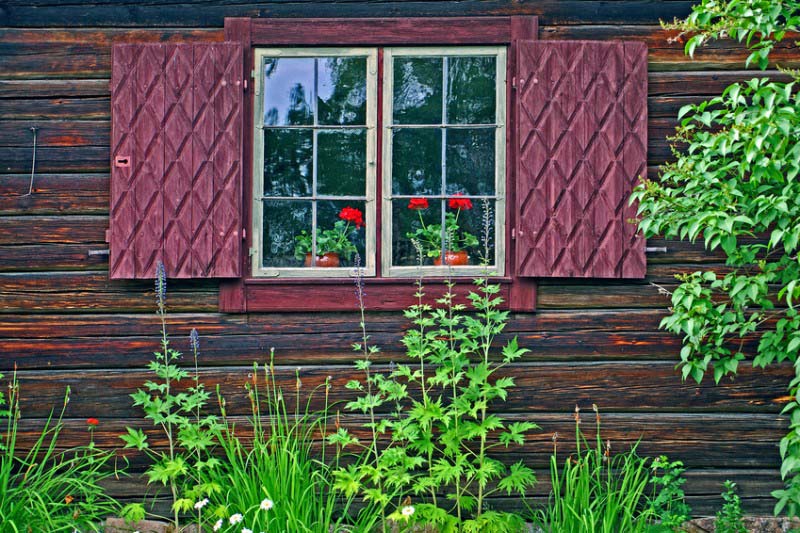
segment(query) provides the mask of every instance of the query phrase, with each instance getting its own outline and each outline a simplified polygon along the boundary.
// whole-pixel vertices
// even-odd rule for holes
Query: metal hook
[[[33,134],[33,144],[32,163],[29,190],[26,194],[20,195],[24,197],[32,195],[34,182],[34,178],[36,158],[37,138],[38,127],[34,126],[29,128]]]

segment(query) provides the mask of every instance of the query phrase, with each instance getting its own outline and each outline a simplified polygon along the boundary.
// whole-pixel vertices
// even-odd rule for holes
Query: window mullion
[[[448,66],[448,57],[444,55],[442,63],[442,116],[441,120],[442,124],[441,133],[441,193],[442,197],[441,202],[441,242],[440,257],[443,266],[445,263],[445,252],[447,245],[445,241],[447,237],[446,224],[446,198],[444,197],[446,193],[446,173],[447,169],[446,156],[447,130],[445,126],[447,122],[447,102],[448,80],[447,74]]]
[[[318,130],[318,75],[318,66],[319,58],[314,58],[314,87],[312,97],[313,130],[312,131],[312,221],[311,234],[312,238],[311,257],[311,263],[310,268],[316,266],[317,250],[317,174]]]

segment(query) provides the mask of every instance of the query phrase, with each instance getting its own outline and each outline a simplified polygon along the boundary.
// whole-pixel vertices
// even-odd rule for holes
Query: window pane
[[[312,158],[312,129],[264,129],[264,196],[310,196],[311,192]]]
[[[306,125],[313,124],[314,72],[315,58],[266,58],[264,66],[264,125],[268,126],[283,125]]]
[[[310,233],[312,218],[312,203],[308,201],[297,201],[267,200],[263,203],[263,267],[291,267],[302,266],[302,261],[295,258],[296,239],[304,230],[308,234]]]
[[[318,124],[345,125],[366,125],[366,57],[330,57],[318,59]]]
[[[495,191],[495,137],[496,133],[494,128],[472,128],[464,129],[448,128],[446,135],[446,166],[447,194],[458,192],[475,195],[493,195]]]
[[[441,194],[441,128],[417,128],[411,129],[401,128],[393,131],[392,150],[392,194],[413,195],[422,195]]]
[[[496,57],[448,57],[447,119],[447,124],[491,124],[496,122],[496,86],[495,82],[496,72]]]
[[[320,130],[317,137],[317,192],[322,195],[353,196],[364,196],[366,179],[366,129],[341,129],[339,130]]]
[[[396,57],[394,61],[393,116],[393,124],[441,124],[442,118],[442,75],[443,61],[441,57]]]
[[[488,264],[494,264],[495,226],[495,219],[494,215],[495,201],[463,198],[459,197],[450,197],[447,201],[446,214],[448,221],[446,226],[453,237],[448,249],[466,251],[469,265],[480,265],[485,257],[488,257]]]
[[[421,247],[423,265],[432,265],[434,259],[438,257],[441,244],[441,222],[442,204],[441,200],[416,198],[412,201],[408,199],[392,200],[392,264],[398,266],[415,266],[419,264],[418,252],[412,243],[412,239],[416,240]]]
[[[365,233],[365,201],[318,201],[317,214],[318,234],[317,253],[332,252],[337,253],[342,267],[354,266],[356,251],[360,256],[360,265],[364,266],[366,254]]]

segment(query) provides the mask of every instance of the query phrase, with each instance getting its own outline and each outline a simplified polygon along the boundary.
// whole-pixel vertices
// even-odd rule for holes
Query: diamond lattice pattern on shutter
[[[158,260],[164,262],[168,278],[239,277],[241,264],[242,118],[242,54],[240,45],[233,43],[208,44],[122,44],[114,46],[112,54],[112,148],[109,275],[113,279],[153,278]]]
[[[564,41],[522,41],[518,47],[517,140],[518,145],[517,180],[518,223],[515,231],[517,272],[520,276],[546,277],[642,278],[645,274],[644,241],[631,222],[637,209],[627,203],[633,186],[646,174],[647,74],[647,51],[643,43]]]

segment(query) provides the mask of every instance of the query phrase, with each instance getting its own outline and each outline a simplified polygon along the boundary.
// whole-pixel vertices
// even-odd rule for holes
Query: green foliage
[[[358,250],[351,240],[351,234],[355,234],[356,229],[351,227],[349,222],[342,220],[337,220],[334,224],[333,229],[329,229],[323,230],[317,229],[316,236],[316,250],[317,256],[321,256],[327,253],[336,253],[341,255],[345,259],[350,260],[352,256]],[[307,254],[312,253],[312,234],[304,230],[295,237],[296,242],[294,254],[296,259],[303,260]]]
[[[0,391],[0,418],[5,420],[5,430],[0,443],[0,521],[2,531],[12,533],[35,531],[60,532],[87,531],[100,531],[101,519],[118,511],[120,504],[105,493],[100,483],[116,474],[111,465],[115,453],[98,449],[90,438],[89,445],[58,451],[58,442],[63,426],[62,420],[69,400],[69,388],[66,393],[63,405],[56,418],[52,411],[33,446],[23,455],[17,455],[16,440],[21,413],[19,403],[19,386],[15,373],[8,387],[8,397]]]
[[[737,492],[737,488],[736,484],[727,479],[724,483],[724,491],[721,495],[724,502],[722,507],[716,516],[716,520],[715,524],[717,533],[747,533],[747,529],[744,524],[740,498]]]
[[[650,482],[654,488],[654,495],[650,501],[650,505],[661,526],[671,531],[676,529],[691,517],[691,509],[685,501],[685,496],[682,486],[686,481],[682,476],[685,471],[682,461],[671,461],[665,456],[659,456],[653,460],[650,466],[651,470]]]
[[[667,29],[677,29],[684,33],[693,34],[684,47],[687,55],[693,56],[696,49],[708,41],[728,37],[734,38],[741,42],[745,42],[752,52],[746,61],[747,66],[754,62],[763,70],[768,66],[769,55],[776,42],[783,40],[787,31],[797,31],[800,24],[800,3],[792,0],[702,0],[701,4],[693,6],[692,13],[684,20],[662,25]]]
[[[314,450],[314,436],[328,432],[328,400],[331,377],[324,383],[325,408],[320,414],[309,411],[312,396],[320,390],[314,390],[304,399],[301,395],[301,383],[298,378],[294,396],[294,410],[287,408],[283,392],[276,386],[273,359],[261,368],[254,364],[250,381],[246,384],[252,415],[247,426],[236,426],[223,411],[222,423],[216,434],[224,455],[219,468],[206,471],[206,482],[222,489],[209,495],[209,503],[203,506],[205,524],[219,524],[219,531],[241,532],[243,526],[253,531],[328,533],[332,531],[371,531],[378,519],[370,507],[359,512],[356,524],[346,524],[353,500],[333,490],[332,469],[338,466],[339,455],[336,449],[330,465],[324,443],[321,456]],[[241,515],[241,521],[230,521],[237,515]]]
[[[639,200],[639,228],[648,237],[657,235],[693,241],[701,238],[707,250],[722,250],[726,257],[725,272],[704,271],[678,276],[680,284],[672,294],[672,313],[662,321],[661,327],[683,337],[679,366],[684,377],[698,381],[711,370],[716,381],[736,373],[741,362],[751,355],[753,364],[760,367],[787,360],[795,364],[796,376],[788,386],[791,400],[783,410],[790,420],[790,432],[781,440],[782,474],[787,488],[772,493],[778,500],[774,512],[800,513],[800,404],[796,399],[800,383],[800,322],[795,305],[800,295],[800,263],[797,258],[800,233],[800,99],[794,83],[777,83],[763,78],[728,86],[722,95],[703,103],[682,107],[673,150],[677,160],[664,166],[659,181],[646,181],[635,189],[632,200]],[[709,40],[732,36],[746,43],[752,52],[748,60],[766,69],[773,46],[800,23],[800,4],[795,1],[757,0],[705,0],[694,8],[688,19],[667,26],[693,35],[687,43],[687,53]],[[748,354],[748,339],[759,338],[756,350]]]
[[[594,405],[596,428],[594,448],[590,445],[582,431],[579,410],[576,406],[575,420],[576,452],[565,459],[563,466],[558,463],[557,448],[557,434],[554,438],[554,449],[550,465],[552,488],[548,506],[535,515],[535,521],[546,533],[576,533],[593,532],[597,533],[636,532],[648,531],[657,516],[653,506],[648,504],[647,488],[650,477],[646,458],[640,458],[636,453],[636,446],[624,453],[612,454],[610,441],[605,444],[602,439],[599,411]]]
[[[471,307],[456,303],[451,282],[436,308],[426,303],[421,279],[418,283],[417,303],[405,311],[405,315],[415,326],[407,331],[402,340],[412,364],[393,364],[389,372],[376,372],[371,362],[379,350],[369,344],[364,324],[362,284],[358,283],[362,312],[363,342],[355,346],[363,355],[356,365],[364,374],[364,380],[349,383],[348,388],[358,391],[361,396],[345,405],[349,410],[367,415],[371,439],[363,444],[343,430],[329,438],[331,443],[363,450],[368,460],[337,471],[337,488],[349,495],[359,494],[367,501],[379,506],[385,519],[410,521],[403,511],[412,497],[421,499],[420,515],[410,522],[433,522],[445,530],[477,530],[490,523],[514,524],[519,517],[504,513],[488,513],[485,500],[494,494],[518,495],[522,497],[535,482],[534,472],[521,461],[508,467],[491,456],[494,449],[523,444],[525,434],[538,426],[530,422],[510,423],[489,411],[490,406],[506,399],[514,384],[513,377],[503,376],[501,370],[528,351],[519,347],[515,338],[505,345],[498,358],[492,357],[494,339],[505,329],[508,312],[499,310],[499,287],[480,277],[475,282],[477,290],[467,295]],[[388,416],[377,418],[377,410],[389,411]],[[420,391],[411,396],[410,390]]]
[[[418,211],[421,225],[412,232],[407,232],[406,237],[419,243],[426,257],[436,258],[440,257],[442,246],[442,233],[441,224],[425,224],[422,218],[422,212]],[[449,210],[445,215],[445,234],[446,238],[445,249],[454,252],[477,246],[480,242],[476,236],[460,228],[458,221],[460,210],[455,213]]]
[[[182,353],[171,348],[166,326],[166,278],[163,264],[159,262],[157,267],[156,290],[157,311],[161,322],[161,350],[154,353],[154,359],[147,365],[158,381],[145,381],[144,388],[131,395],[134,406],[141,406],[147,419],[162,430],[169,446],[164,452],[150,449],[147,437],[141,429],[127,428],[127,433],[120,436],[127,448],[133,448],[146,453],[153,463],[146,472],[150,484],[160,484],[169,488],[172,500],[172,521],[176,528],[180,525],[180,516],[192,511],[194,503],[219,488],[201,482],[201,472],[206,469],[214,468],[218,463],[217,459],[209,458],[207,453],[214,444],[213,432],[218,426],[217,417],[201,413],[208,402],[210,394],[200,381],[197,363],[199,340],[196,330],[191,330],[190,343],[194,358],[194,374],[179,366]],[[139,517],[141,510],[137,507],[127,507],[126,514]]]

